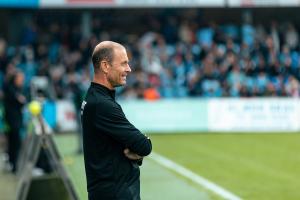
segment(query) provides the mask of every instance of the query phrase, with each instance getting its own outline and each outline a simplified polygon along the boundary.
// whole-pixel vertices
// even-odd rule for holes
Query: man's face
[[[129,65],[129,62],[125,48],[121,47],[119,47],[114,49],[114,55],[112,63],[110,65],[107,76],[108,80],[108,81],[113,88],[115,87],[122,86],[126,84],[126,77],[131,71],[131,69]]]
[[[21,73],[17,73],[15,79],[15,84],[16,86],[21,88],[23,86],[24,80],[24,75]]]

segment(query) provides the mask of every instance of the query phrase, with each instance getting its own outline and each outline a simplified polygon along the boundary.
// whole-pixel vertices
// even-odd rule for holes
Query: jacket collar
[[[100,83],[91,82],[91,86],[102,91],[104,93],[110,96],[114,99],[115,99],[115,91],[114,89],[112,90],[103,85],[99,84]]]

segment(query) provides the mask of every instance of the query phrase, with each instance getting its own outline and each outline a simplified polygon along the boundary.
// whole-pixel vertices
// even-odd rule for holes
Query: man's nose
[[[129,64],[127,64],[126,71],[127,72],[131,72],[131,68]]]

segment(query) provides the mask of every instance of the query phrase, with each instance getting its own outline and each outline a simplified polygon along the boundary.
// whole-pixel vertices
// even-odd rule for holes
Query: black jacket
[[[87,187],[89,195],[89,199],[105,200],[106,199],[116,199],[129,200],[136,199],[133,197],[140,194],[133,194],[139,191],[139,179],[140,175],[139,168],[137,161],[130,161],[123,153],[124,149],[127,148],[141,156],[146,156],[151,153],[152,147],[150,139],[144,135],[127,120],[120,105],[115,100],[115,91],[107,88],[99,84],[92,82],[81,108],[83,133],[83,141],[85,165],[87,181]]]
[[[22,95],[21,88],[16,87],[13,82],[12,80],[11,82],[5,83],[3,88],[4,92],[4,101],[5,119],[6,121],[10,127],[10,129],[13,129],[19,131],[22,127],[23,119],[22,108],[24,104],[24,103],[19,101],[18,98],[19,95]]]

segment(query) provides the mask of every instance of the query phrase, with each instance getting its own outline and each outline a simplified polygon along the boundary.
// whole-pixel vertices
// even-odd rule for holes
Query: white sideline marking
[[[228,200],[242,200],[241,198],[237,196],[225,189],[200,176],[196,174],[188,169],[170,160],[165,157],[154,152],[152,152],[150,156],[154,161],[163,166],[169,169],[178,173],[183,176],[213,192]]]

